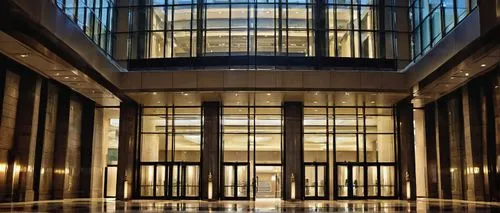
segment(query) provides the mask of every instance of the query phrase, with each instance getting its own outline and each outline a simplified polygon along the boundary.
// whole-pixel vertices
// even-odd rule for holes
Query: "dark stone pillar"
[[[129,102],[125,103],[121,103],[120,108],[119,142],[118,155],[117,183],[116,190],[116,198],[119,200],[123,200],[132,198],[132,192],[134,180],[134,166],[136,155],[135,155],[137,136],[138,124],[139,106],[133,102]]]
[[[220,102],[204,102],[202,105],[202,112],[204,121],[203,124],[203,135],[201,175],[201,199],[208,199],[208,186],[209,174],[211,174],[212,182],[212,199],[216,200],[222,197],[223,190],[220,183],[221,167],[220,150],[221,152],[220,129]]]
[[[91,177],[92,165],[92,158],[93,154],[101,154],[99,153],[92,153],[93,147],[94,118],[95,107],[95,103],[89,100],[84,100],[83,103],[82,118],[81,137],[80,152],[81,156],[80,163],[80,196],[86,198],[90,197],[91,187],[91,183],[92,175]]]
[[[450,147],[449,130],[448,109],[447,105],[446,100],[441,100],[436,103],[436,119],[437,125],[436,144],[436,148],[438,155],[437,159],[438,165],[438,174],[439,198],[444,199],[449,199],[452,197],[451,192],[451,184],[450,161]]]
[[[435,105],[436,104],[432,103],[425,106],[425,127],[426,132],[425,135],[426,151],[427,173],[427,179],[428,197],[433,198],[439,198],[438,181],[438,167],[436,147],[436,124]]]
[[[70,105],[70,91],[67,89],[61,89],[59,93],[57,108],[57,118],[55,142],[54,147],[53,170],[52,183],[53,181],[52,198],[55,199],[64,199],[65,184],[66,158],[67,154],[69,133]]]
[[[283,165],[283,196],[282,194],[284,200],[291,200],[291,191],[292,175],[295,182],[295,199],[299,200],[304,198],[304,194],[303,161],[303,102],[284,102],[284,146],[282,152],[284,156],[282,161]]]
[[[312,19],[316,21],[312,23],[316,26],[317,31],[314,36],[315,36],[315,44],[314,42],[315,48],[315,55],[317,60],[321,60],[321,58],[327,56],[328,42],[328,33],[327,29],[328,25],[326,15],[327,8],[326,7],[326,0],[316,0],[315,2],[315,6],[313,9],[313,13],[315,15],[314,19]],[[318,67],[321,64],[317,64]],[[314,26],[310,26],[311,28]]]
[[[465,158],[466,182],[466,200],[485,200],[484,195],[483,172],[475,173],[474,168],[482,168],[483,160],[483,151],[482,147],[483,143],[481,122],[482,117],[480,88],[479,88],[474,85],[469,85],[462,88],[464,124],[464,138]]]
[[[41,81],[38,77],[33,75],[23,74],[20,82],[19,93],[19,101],[17,107],[18,114],[16,118],[14,146],[10,154],[9,170],[13,170],[8,173],[14,175],[10,177],[12,180],[14,194],[13,200],[18,201],[34,201],[34,191],[33,182],[35,162],[36,139],[37,135],[38,119]]]
[[[416,186],[415,163],[415,145],[414,138],[413,115],[413,106],[408,97],[407,99],[403,100],[397,104],[397,114],[399,134],[399,197],[403,199],[416,199]]]

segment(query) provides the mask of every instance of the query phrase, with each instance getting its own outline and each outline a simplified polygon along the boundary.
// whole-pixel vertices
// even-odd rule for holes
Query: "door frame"
[[[254,201],[257,197],[257,183],[258,183],[256,178],[257,176],[257,172],[256,168],[259,167],[266,167],[264,166],[271,167],[280,167],[280,177],[281,183],[277,184],[280,188],[280,196],[276,198],[283,199],[283,189],[284,185],[283,176],[283,165],[280,163],[255,163],[253,166],[253,177],[252,184],[253,194],[252,198]]]
[[[304,162],[303,165],[303,171],[304,176],[303,178],[304,182],[303,187],[302,187],[304,191],[303,196],[304,194],[304,200],[328,200],[329,198],[329,178],[328,176],[329,172],[328,167],[328,163],[326,162]],[[305,179],[306,181],[305,174],[305,168],[308,166],[313,166],[315,171],[315,187],[314,185],[315,191],[315,195],[313,196],[306,196],[305,191]],[[318,167],[321,167],[320,166],[324,167],[324,187],[323,185],[324,195],[322,196],[318,196]]]
[[[250,197],[250,188],[251,190],[250,183],[250,163],[246,162],[224,162],[223,164],[222,162],[221,181],[221,196],[222,194],[221,199],[226,200],[248,200]],[[246,176],[247,186],[246,184],[247,191],[246,196],[242,197],[238,197],[237,195],[238,185],[238,180],[237,175],[238,171],[237,170],[238,166],[246,166],[247,170],[247,178]],[[228,166],[232,166],[235,172],[233,174],[235,182],[233,187],[234,193],[234,195],[228,198],[225,194],[225,187],[226,189],[225,182],[225,167]]]

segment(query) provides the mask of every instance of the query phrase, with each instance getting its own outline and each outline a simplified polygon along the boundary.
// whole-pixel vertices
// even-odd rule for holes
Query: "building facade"
[[[499,65],[500,3],[493,1],[458,0],[113,0],[6,0],[0,4],[0,200],[19,201],[110,197],[119,199],[230,200],[282,199],[287,200],[399,199],[433,198],[490,201],[500,201],[500,76]]]

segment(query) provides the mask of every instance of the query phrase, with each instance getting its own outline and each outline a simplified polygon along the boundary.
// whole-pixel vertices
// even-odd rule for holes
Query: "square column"
[[[303,161],[303,110],[303,102],[284,102],[284,146],[282,151],[283,155],[282,159],[283,167],[283,200],[300,200],[304,198],[304,194]]]
[[[397,118],[399,134],[399,156],[398,160],[399,164],[399,198],[404,199],[409,199],[413,200],[416,199],[416,186],[415,163],[415,145],[414,136],[413,113],[413,106],[409,98],[397,103]]]
[[[202,105],[203,127],[203,133],[201,171],[201,190],[200,198],[205,200],[209,199],[213,200],[217,200],[222,197],[221,180],[220,176],[221,164],[220,153],[221,149],[220,130],[220,118],[221,120],[220,102],[204,102]],[[209,185],[211,181],[211,190]],[[211,194],[211,198],[209,197],[209,193]]]
[[[120,105],[119,143],[118,154],[117,182],[116,191],[116,198],[119,200],[126,200],[132,198],[133,187],[135,178],[134,169],[136,155],[138,123],[139,107],[135,102],[129,102],[123,103],[123,101]],[[139,182],[134,185],[138,186]],[[134,190],[138,192],[140,190]]]

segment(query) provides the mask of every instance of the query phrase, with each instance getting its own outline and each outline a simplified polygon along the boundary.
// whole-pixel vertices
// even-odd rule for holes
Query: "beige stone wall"
[[[82,104],[79,100],[72,99],[70,102],[69,129],[68,136],[67,153],[65,161],[66,161],[66,174],[64,186],[65,189],[64,198],[71,198],[78,197],[79,193],[80,164],[80,147],[81,139],[82,117]]]

